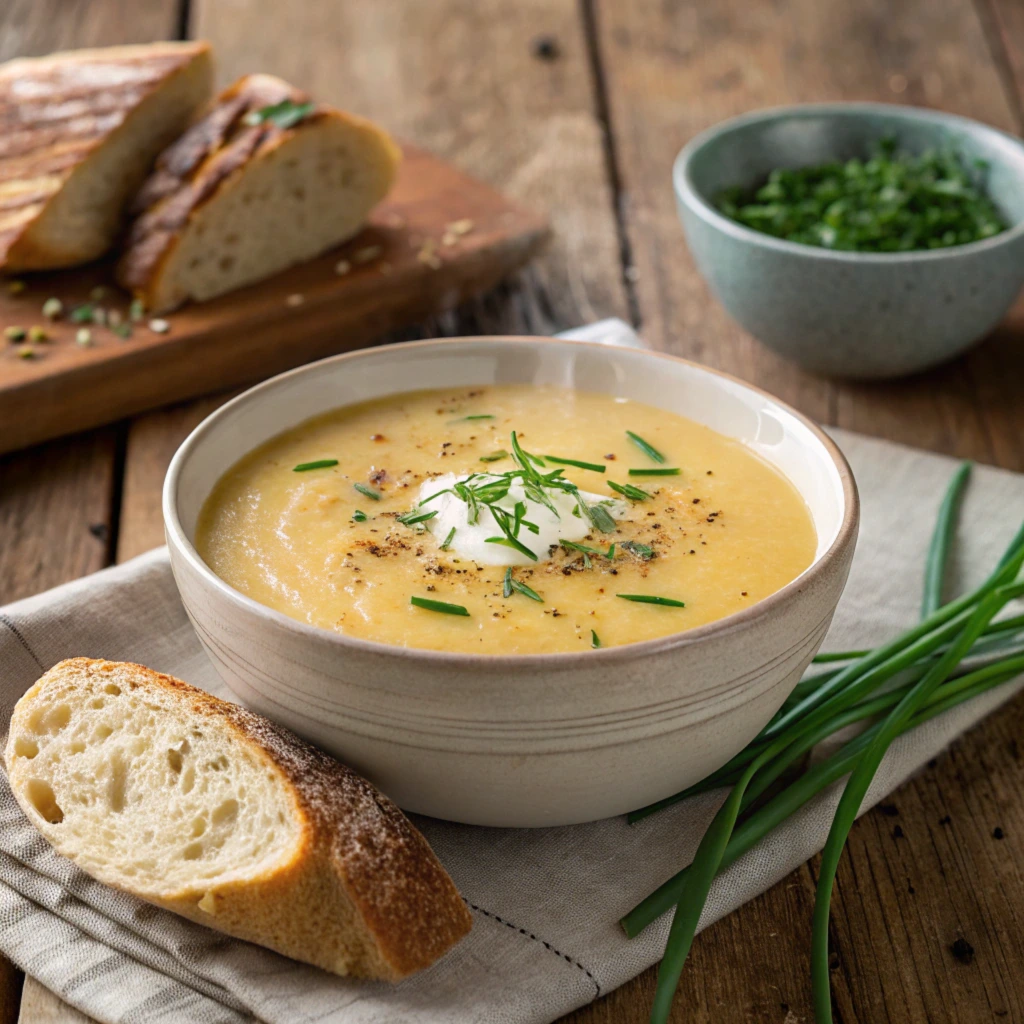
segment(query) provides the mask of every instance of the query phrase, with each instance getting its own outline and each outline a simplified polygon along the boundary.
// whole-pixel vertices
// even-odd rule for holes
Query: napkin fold
[[[229,939],[97,883],[56,854],[26,821],[0,773],[0,951],[67,1001],[101,1022],[218,1024],[258,1019],[269,1024],[427,1024],[545,1024],[617,987],[659,959],[670,924],[666,916],[634,940],[626,940],[616,921],[648,892],[688,862],[723,793],[705,794],[630,826],[621,817],[557,830],[500,830],[415,818],[462,893],[475,917],[471,935],[430,970],[394,986],[343,980],[243,942]],[[5,729],[15,702],[44,670],[65,657],[80,655],[141,662],[231,699],[200,647],[176,593],[164,548],[0,610],[0,727]],[[861,537],[847,589],[825,643],[825,650],[875,645],[914,623],[927,544],[942,494],[955,465],[953,460],[836,430],[833,434],[853,466],[864,504]],[[702,920],[703,928],[772,885],[822,848],[840,789],[832,786],[717,879]],[[978,466],[965,497],[954,573],[959,590],[976,584],[988,573],[1024,515],[1024,476]],[[882,764],[862,811],[893,790],[951,741],[1021,689],[1017,681],[966,703],[897,740]],[[640,344],[626,324],[608,321],[569,333],[617,344]]]

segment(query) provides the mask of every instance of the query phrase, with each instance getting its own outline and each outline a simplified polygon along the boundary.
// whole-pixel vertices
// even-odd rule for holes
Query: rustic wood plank
[[[135,421],[129,434],[125,465],[121,518],[116,556],[119,563],[164,543],[164,535],[160,496],[166,471],[178,446],[201,421],[237,392],[232,392],[163,409]]]
[[[95,1024],[92,1020],[73,1007],[67,1004],[33,978],[26,976],[18,1024]]]
[[[700,129],[740,111],[789,102],[853,98],[937,105],[1009,128],[1014,121],[975,12],[968,2],[828,5],[796,0],[764,9],[738,3],[624,6],[596,0],[592,20],[599,70],[605,78],[629,249],[635,257],[637,298],[645,333],[672,351],[723,367],[774,391],[817,418],[901,441],[1020,468],[1024,404],[1010,390],[1021,378],[1020,333],[1014,319],[967,359],[923,377],[879,386],[826,385],[776,360],[728,320],[696,275],[675,216],[668,171],[678,146]],[[881,811],[870,813],[856,827],[838,879],[833,930],[839,965],[833,977],[839,1019],[883,1021],[988,1019],[994,1013],[1013,1015],[1024,993],[1005,972],[1001,949],[1019,957],[1019,943],[1000,944],[1020,923],[1021,901],[999,896],[1024,847],[1024,838],[1008,836],[992,849],[982,841],[983,821],[994,814],[983,789],[1012,793],[1020,768],[1010,751],[994,757],[1002,716],[959,742],[937,768],[899,790],[894,799],[905,836],[917,836],[913,852],[914,894],[905,889],[909,858],[891,834],[896,825]],[[699,937],[672,1018],[788,1022],[813,1019],[809,997],[809,932],[816,866],[815,861]],[[653,992],[653,971],[572,1019],[574,1024],[611,1020],[640,1024]],[[972,845],[961,840],[958,854],[928,839],[939,828],[933,806],[938,793],[961,814]],[[960,776],[954,766],[980,748],[989,750],[990,776]],[[948,950],[960,929],[984,955],[963,966]],[[1015,701],[1009,713],[1018,722],[1024,701]],[[1004,817],[1012,813],[1008,799],[999,805]]]
[[[4,957],[0,956],[0,1024],[16,1024],[19,1013],[19,1007],[23,985],[23,977],[16,967]]]

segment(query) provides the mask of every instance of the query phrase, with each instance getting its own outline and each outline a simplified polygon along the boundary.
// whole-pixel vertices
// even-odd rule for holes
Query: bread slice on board
[[[157,168],[136,199],[136,219],[118,270],[118,281],[137,295],[151,311],[164,312],[191,300],[204,300],[261,280],[288,267],[310,259],[357,234],[374,206],[388,193],[396,174],[401,152],[385,132],[367,120],[310,101],[307,95],[273,76],[258,74],[243,77],[219,96],[206,116],[158,158]]]
[[[470,930],[471,915],[425,840],[396,806],[347,768],[266,719],[141,665],[77,658],[55,665],[20,699],[13,714],[5,754],[11,789],[28,817],[55,849],[100,881],[200,923],[339,974],[396,980],[430,965]]]
[[[158,153],[180,134],[211,94],[213,73],[210,46],[202,42],[163,42],[144,45],[90,49],[10,61],[0,67],[0,270],[15,272],[71,266],[98,258],[112,245],[122,226],[126,207],[146,177]]]

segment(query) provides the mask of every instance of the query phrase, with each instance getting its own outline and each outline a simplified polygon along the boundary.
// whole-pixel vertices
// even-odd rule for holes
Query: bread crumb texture
[[[52,668],[18,701],[5,750],[11,786],[26,815],[53,846],[98,880],[212,927],[337,973],[395,980],[429,965],[470,930],[470,915],[453,884],[421,835],[393,804],[347,768],[270,721],[172,678],[132,664],[73,658]]]

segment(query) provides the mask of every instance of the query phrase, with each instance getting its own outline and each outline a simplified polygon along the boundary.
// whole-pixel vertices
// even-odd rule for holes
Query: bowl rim
[[[435,347],[445,348],[467,343],[561,344],[607,352],[610,346],[598,342],[540,336],[481,335],[410,341],[359,349],[318,360],[272,377],[244,391],[204,418],[178,447],[166,473],[162,494],[162,509],[167,545],[181,555],[204,583],[246,611],[318,642],[374,655],[470,669],[490,666],[502,669],[566,669],[579,662],[581,651],[528,654],[487,654],[441,651],[395,645],[348,636],[304,623],[241,593],[221,578],[207,565],[185,533],[178,515],[176,499],[181,472],[193,448],[226,417],[243,404],[258,400],[259,395],[285,380],[319,371],[325,366],[377,354]],[[837,444],[813,421],[768,392],[737,377],[690,360],[648,349],[629,349],[635,353],[682,364],[723,379],[762,396],[803,424],[825,451],[838,472],[843,494],[842,520],[833,542],[797,577],[778,590],[750,606],[707,624],[645,640],[582,652],[593,665],[610,665],[700,642],[747,627],[770,616],[775,609],[795,598],[811,579],[826,571],[856,539],[860,515],[860,500],[852,470]]]
[[[672,179],[677,198],[712,227],[740,241],[756,244],[775,251],[817,259],[856,264],[892,264],[934,261],[984,252],[1012,243],[1024,236],[1024,217],[999,234],[973,242],[936,249],[913,250],[906,252],[858,252],[829,249],[777,238],[741,224],[720,213],[693,183],[691,165],[697,153],[721,135],[763,122],[826,116],[840,118],[883,114],[907,121],[915,121],[960,128],[976,135],[987,135],[997,144],[1017,150],[1024,169],[1024,141],[1002,130],[970,118],[943,111],[879,102],[831,102],[772,106],[726,119],[702,131],[683,146],[673,162]]]

